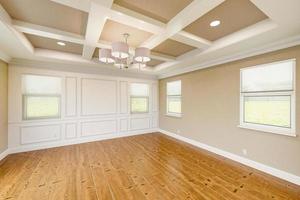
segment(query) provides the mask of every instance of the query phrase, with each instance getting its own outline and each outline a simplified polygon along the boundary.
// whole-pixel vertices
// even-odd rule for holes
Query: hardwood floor
[[[247,167],[173,139],[158,133],[130,137],[83,144],[22,153],[8,156],[0,166],[0,199],[42,200],[46,199],[87,200],[91,199],[112,200],[123,200],[132,199],[136,200],[151,199],[166,200],[170,199],[211,200],[230,200],[243,199],[247,200],[278,199],[287,200],[300,199],[300,187],[283,181]]]

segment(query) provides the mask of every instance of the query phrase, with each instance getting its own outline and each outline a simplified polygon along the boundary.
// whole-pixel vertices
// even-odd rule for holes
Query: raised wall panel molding
[[[128,82],[126,81],[120,81],[120,99],[119,97],[120,101],[120,113],[123,114],[127,114],[128,112],[128,100],[129,96],[128,91]]]
[[[152,110],[153,112],[157,112],[158,110],[158,85],[157,83],[153,83],[152,86]]]
[[[81,125],[81,136],[85,137],[86,136],[101,135],[105,134],[109,134],[116,133],[117,131],[117,120],[105,120],[103,121],[92,121],[82,122]]]
[[[67,139],[76,138],[77,134],[77,123],[66,123],[65,126],[65,138]]]
[[[104,79],[88,78],[82,78],[81,83],[81,115],[84,116],[89,116],[106,115],[117,114],[117,81],[115,80]]]
[[[140,118],[131,118],[130,121],[130,130],[143,130],[148,129],[152,126],[150,126],[150,121],[151,121],[149,117],[142,117]]]
[[[153,116],[152,119],[152,128],[157,128],[158,126],[158,117],[157,116]]]
[[[124,132],[128,131],[128,120],[126,119],[120,119],[120,132]]]
[[[77,78],[75,77],[66,77],[65,86],[66,87],[65,92],[65,109],[66,117],[76,117],[77,113]]]
[[[59,140],[61,137],[61,124],[54,124],[50,125],[46,125],[32,126],[27,126],[21,127],[21,132],[20,130],[21,138],[21,144],[29,144],[33,143],[46,142],[50,141]]]

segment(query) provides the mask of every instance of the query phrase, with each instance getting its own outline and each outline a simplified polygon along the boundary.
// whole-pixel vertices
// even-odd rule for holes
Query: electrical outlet
[[[247,149],[242,149],[242,151],[243,155],[247,155]]]

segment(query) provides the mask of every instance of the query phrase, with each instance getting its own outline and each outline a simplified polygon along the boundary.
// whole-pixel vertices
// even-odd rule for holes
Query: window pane
[[[132,97],[131,100],[131,111],[132,113],[139,112],[148,112],[148,98],[138,97]]]
[[[61,78],[57,77],[48,76],[28,75],[23,75],[22,77],[22,81],[23,93],[26,94],[60,94],[61,92]]]
[[[295,61],[291,60],[293,61],[288,61],[277,63],[270,64],[266,66],[256,67],[245,69],[243,69],[241,74],[242,76],[242,92],[268,91],[289,90],[293,90],[293,66]]]
[[[167,85],[167,95],[181,95],[181,81],[175,81],[171,82],[168,82]]]
[[[178,96],[176,97],[168,96],[168,113],[181,113],[181,99],[180,95],[178,98]]]
[[[131,86],[131,95],[134,96],[148,96],[149,94],[149,88],[148,84],[134,83],[132,83]]]
[[[28,96],[23,97],[27,99],[25,99],[26,107],[26,112],[24,117],[28,119],[33,118],[52,118],[59,117],[60,115],[60,98],[58,97],[42,97]]]
[[[291,127],[290,119],[291,113],[290,114],[291,102],[291,96],[271,96],[267,97],[259,96],[253,96],[251,97],[244,97],[244,121],[250,123],[269,125],[284,127]]]

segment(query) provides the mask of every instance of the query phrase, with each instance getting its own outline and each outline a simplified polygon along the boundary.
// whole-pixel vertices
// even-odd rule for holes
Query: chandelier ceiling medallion
[[[127,33],[124,33],[123,35],[125,42],[119,41],[121,42],[113,42],[111,46],[111,49],[105,48],[100,49],[99,54],[99,60],[104,63],[109,64],[113,64],[120,69],[129,68],[130,65],[138,64],[139,68],[146,66],[146,63],[150,61],[151,60],[150,55],[150,49],[143,47],[139,47],[135,49],[135,54],[133,55],[129,54],[128,37],[131,36]]]

